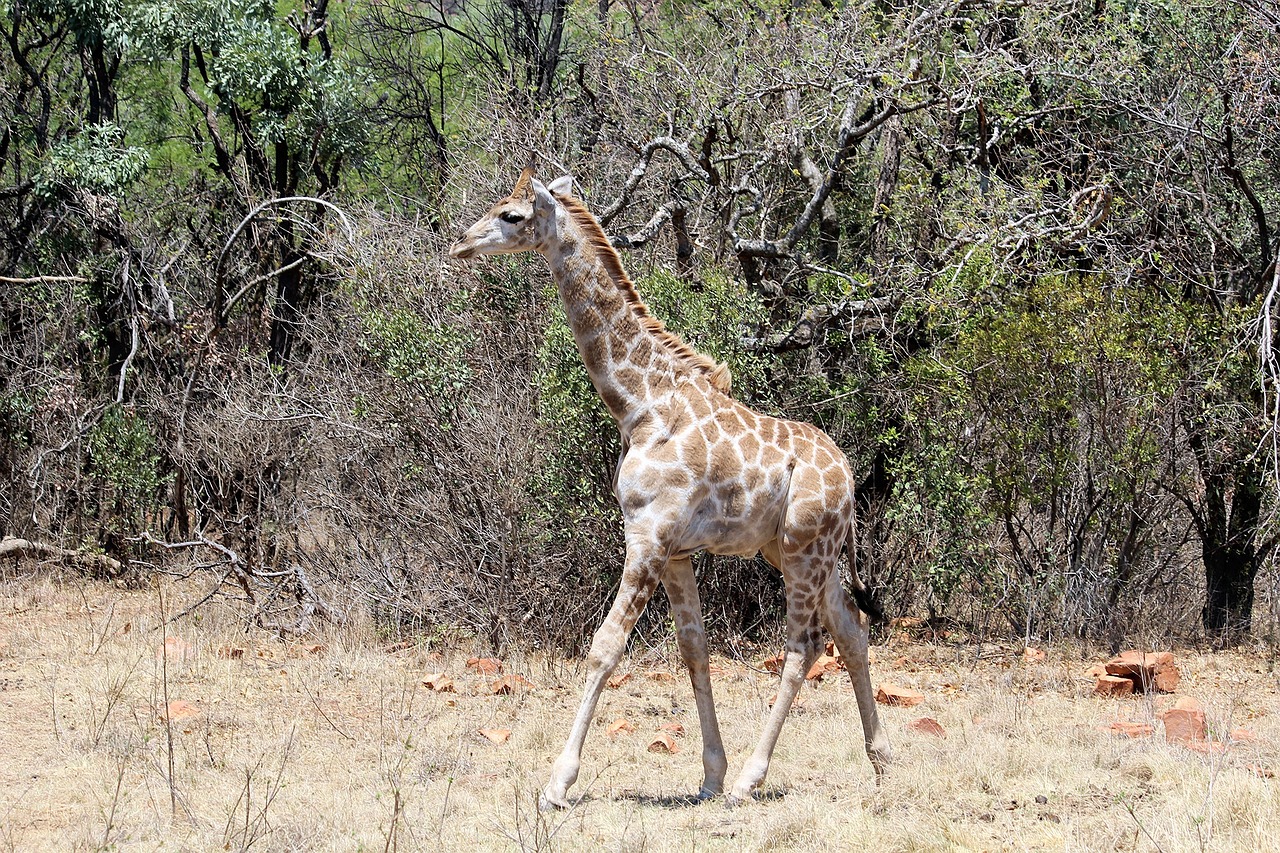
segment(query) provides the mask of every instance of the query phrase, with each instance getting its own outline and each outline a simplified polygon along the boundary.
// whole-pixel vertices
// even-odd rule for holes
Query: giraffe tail
[[[862,582],[857,569],[858,537],[856,518],[851,518],[847,540],[847,551],[850,570],[851,584],[850,592],[858,608],[867,615],[870,622],[874,624],[884,623],[885,619],[883,610],[872,594],[868,587]]]

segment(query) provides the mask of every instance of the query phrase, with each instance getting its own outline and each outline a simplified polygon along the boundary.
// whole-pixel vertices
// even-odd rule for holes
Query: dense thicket
[[[889,611],[953,618],[989,631],[1089,636],[1111,644],[1161,631],[1229,640],[1275,626],[1276,391],[1275,308],[1280,197],[1280,14],[1268,0],[930,0],[926,2],[654,2],[301,0],[0,0],[0,534],[116,557],[133,571],[211,568],[220,591],[250,597],[261,622],[289,630],[371,605],[391,630],[466,628],[496,641],[578,642],[606,602],[621,566],[621,538],[609,488],[618,440],[588,384],[541,263],[527,258],[455,267],[442,258],[450,234],[501,195],[532,156],[546,175],[572,170],[658,316],[734,368],[736,394],[759,409],[820,424],[847,450],[861,478],[861,570]],[[735,635],[770,628],[781,615],[777,580],[759,561],[698,561],[714,629]]]

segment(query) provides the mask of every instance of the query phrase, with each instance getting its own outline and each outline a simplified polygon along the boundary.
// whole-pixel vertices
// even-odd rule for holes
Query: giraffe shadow
[[[723,796],[700,800],[696,794],[674,795],[656,795],[632,791],[617,795],[616,799],[630,801],[640,805],[674,810],[716,804],[723,808],[732,808]],[[768,803],[781,801],[787,796],[788,790],[784,788],[771,788],[764,790],[756,790],[754,798],[755,803]]]

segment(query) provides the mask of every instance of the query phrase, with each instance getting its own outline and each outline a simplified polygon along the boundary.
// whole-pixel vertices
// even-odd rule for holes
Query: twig
[[[342,209],[330,202],[311,196],[286,196],[267,200],[254,207],[241,221],[232,232],[220,253],[214,267],[214,290],[211,307],[213,311],[213,319],[216,327],[221,327],[225,320],[226,308],[223,301],[222,269],[227,255],[233,243],[244,229],[257,215],[270,206],[301,202],[310,202],[329,208],[337,213],[347,233],[348,238],[354,242],[355,232],[348,217]]]
[[[16,277],[0,276],[0,282],[18,284],[22,284],[72,282],[83,283],[89,280],[79,276],[53,276],[39,276],[22,278]]]

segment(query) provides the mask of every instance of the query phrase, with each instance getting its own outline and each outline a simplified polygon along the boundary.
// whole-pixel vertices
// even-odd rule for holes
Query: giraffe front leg
[[[540,806],[543,810],[569,807],[567,792],[578,778],[582,748],[601,692],[607,679],[621,658],[629,635],[657,585],[665,560],[655,547],[634,547],[629,544],[626,565],[618,594],[604,622],[596,632],[587,659],[588,676],[582,700],[563,749],[553,765],[551,777],[540,798]]]
[[[709,670],[707,642],[696,581],[690,559],[670,561],[661,579],[667,592],[676,625],[678,646],[683,660],[689,672],[696,703],[703,743],[703,755],[704,779],[698,795],[700,800],[718,796],[723,790],[727,762],[716,715]]]

